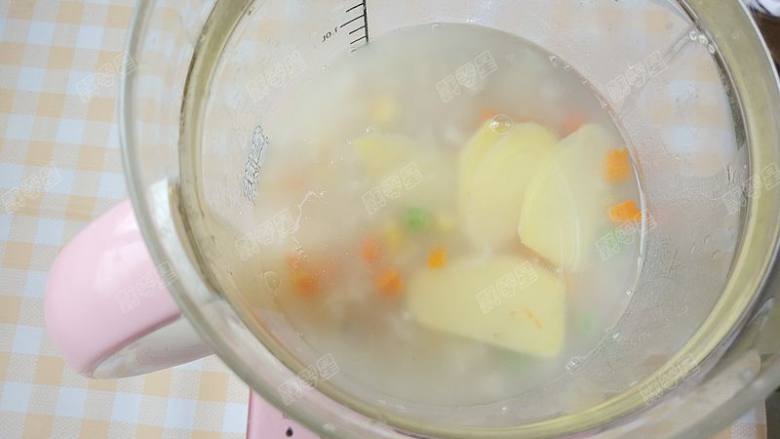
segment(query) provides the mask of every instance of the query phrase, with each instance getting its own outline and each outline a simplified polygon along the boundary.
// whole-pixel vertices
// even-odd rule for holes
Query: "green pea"
[[[407,209],[404,215],[404,223],[409,230],[413,232],[419,232],[427,229],[430,224],[430,215],[425,209],[415,207]]]

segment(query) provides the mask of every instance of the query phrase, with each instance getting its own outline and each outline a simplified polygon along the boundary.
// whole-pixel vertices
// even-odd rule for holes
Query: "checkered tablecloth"
[[[43,329],[43,293],[49,266],[62,245],[91,220],[126,196],[119,154],[115,105],[117,78],[110,77],[123,48],[133,9],[133,1],[75,2],[52,0],[5,0],[0,3],[0,438],[64,438],[245,437],[248,388],[215,357],[142,377],[113,380],[90,380],[77,375],[65,365]],[[83,87],[95,92],[84,100]]]
[[[49,267],[60,248],[84,225],[126,196],[119,156],[115,104],[117,82],[115,66],[123,48],[133,5],[129,0],[82,2],[50,0],[0,0],[0,223],[0,438],[67,438],[244,437],[248,389],[215,357],[145,376],[118,380],[88,380],[68,370],[43,329],[43,292]],[[758,410],[742,419],[721,437],[743,438],[765,437],[764,411]],[[89,98],[84,100],[84,86],[90,89]]]

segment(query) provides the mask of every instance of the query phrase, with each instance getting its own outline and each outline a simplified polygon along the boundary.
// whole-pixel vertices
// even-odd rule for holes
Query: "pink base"
[[[284,417],[283,413],[265,401],[255,393],[251,391],[249,405],[249,411],[247,429],[247,439],[285,439],[289,437],[296,439],[320,439],[316,435],[307,430],[299,424],[291,420]]]

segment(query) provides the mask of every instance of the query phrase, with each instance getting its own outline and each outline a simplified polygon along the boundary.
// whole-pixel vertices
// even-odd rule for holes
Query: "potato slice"
[[[558,139],[552,131],[535,123],[523,123],[512,127],[500,137],[494,146],[487,147],[492,137],[486,133],[476,139],[461,156],[461,178],[460,211],[462,223],[466,234],[473,244],[480,246],[495,246],[515,238],[516,230],[525,193],[529,182],[552,153]],[[473,167],[473,175],[469,175]]]
[[[565,284],[549,271],[528,260],[515,256],[501,255],[486,259],[473,259],[457,261],[441,269],[420,271],[410,281],[406,297],[408,309],[420,324],[433,329],[468,338],[521,353],[544,357],[554,356],[561,350],[565,331]]]
[[[485,155],[501,138],[506,133],[495,129],[492,125],[493,120],[488,120],[482,126],[472,137],[467,144],[461,151],[459,155],[459,186],[461,193],[465,192],[464,189],[469,187],[472,178],[477,167],[481,162]]]
[[[555,265],[569,271],[577,271],[594,252],[595,241],[599,233],[603,233],[609,226],[607,211],[613,201],[612,190],[603,175],[603,164],[609,150],[619,144],[614,136],[601,126],[589,124],[582,127],[559,143],[555,154],[529,184],[519,222],[518,231],[521,242]]]

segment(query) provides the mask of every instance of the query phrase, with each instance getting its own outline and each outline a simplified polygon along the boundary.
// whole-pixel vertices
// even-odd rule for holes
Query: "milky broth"
[[[609,220],[608,209],[602,207],[604,221],[596,221],[582,262],[575,271],[558,267],[515,238],[496,242],[478,242],[465,230],[460,205],[462,151],[482,126],[502,133],[532,121],[563,139],[583,123],[597,124],[615,140],[612,149],[625,148],[617,125],[587,82],[560,59],[515,36],[471,25],[444,24],[401,29],[376,38],[368,45],[336,61],[290,90],[271,119],[262,123],[267,138],[251,216],[258,225],[253,233],[236,233],[238,259],[231,268],[237,278],[252,279],[226,295],[252,309],[259,325],[272,328],[288,324],[307,346],[322,355],[333,354],[341,376],[398,400],[449,405],[483,404],[508,399],[576,372],[574,366],[606,339],[627,305],[637,275],[640,244],[639,226],[625,228]],[[408,292],[418,272],[446,269],[462,260],[485,261],[497,255],[516,255],[532,262],[565,285],[565,328],[561,352],[547,356],[532,355],[421,324],[409,309]],[[611,186],[610,203],[634,199],[641,208],[639,190],[632,167],[628,178]],[[268,321],[268,302],[279,312],[277,321]],[[479,310],[481,290],[474,290],[474,307]],[[476,223],[475,234],[487,232]]]

